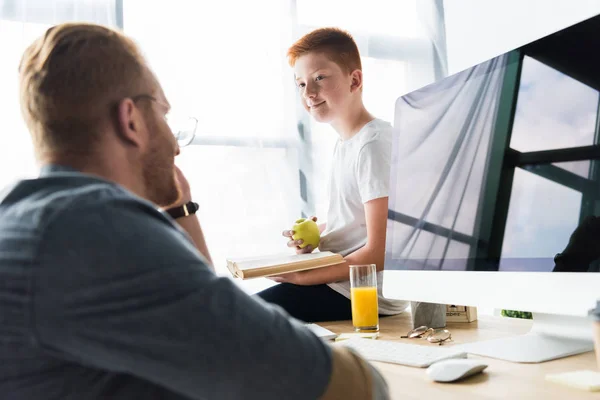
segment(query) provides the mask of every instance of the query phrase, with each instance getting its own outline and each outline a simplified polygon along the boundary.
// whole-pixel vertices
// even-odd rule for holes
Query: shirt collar
[[[42,177],[50,175],[54,173],[65,172],[78,172],[77,170],[71,167],[61,165],[53,164],[49,164],[42,166],[42,167],[40,171],[40,177]]]

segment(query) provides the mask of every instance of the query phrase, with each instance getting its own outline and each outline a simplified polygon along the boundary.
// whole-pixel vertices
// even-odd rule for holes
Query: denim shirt
[[[45,168],[39,178],[18,182],[0,195],[0,399],[11,399],[316,399],[325,391],[331,370],[331,350],[319,339],[282,311],[244,293],[227,278],[215,276],[188,237],[169,217],[119,185],[63,167],[51,166]]]

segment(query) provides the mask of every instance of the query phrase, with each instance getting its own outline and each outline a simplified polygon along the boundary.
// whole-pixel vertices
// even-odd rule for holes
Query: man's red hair
[[[294,66],[298,58],[308,53],[323,52],[334,62],[349,73],[355,70],[362,70],[361,60],[357,45],[351,35],[346,31],[336,28],[321,28],[313,31],[302,37],[289,48],[287,54],[290,66]]]

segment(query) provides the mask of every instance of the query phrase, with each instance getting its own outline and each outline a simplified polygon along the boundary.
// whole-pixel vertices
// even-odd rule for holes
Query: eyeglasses
[[[165,114],[165,119],[178,143],[179,147],[184,147],[192,143],[195,136],[199,121],[196,117],[178,115],[173,113],[169,110],[166,115]],[[145,94],[140,94],[131,98],[134,102],[142,98],[145,98],[155,102],[168,110],[169,106],[152,96]]]
[[[166,120],[170,128],[178,143],[179,147],[184,147],[192,143],[195,136],[198,124],[198,119],[194,117],[188,116],[175,116],[169,113],[166,117]]]
[[[436,329],[430,328],[426,326],[420,326],[409,331],[405,336],[401,336],[401,338],[406,338],[410,339],[417,338],[421,338],[425,337],[428,342],[432,343],[437,343],[440,345],[447,341],[451,341],[452,337],[451,333],[446,329]]]

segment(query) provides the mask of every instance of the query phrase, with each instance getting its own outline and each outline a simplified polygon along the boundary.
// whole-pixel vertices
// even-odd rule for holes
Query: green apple
[[[315,249],[319,246],[320,236],[319,228],[316,222],[311,219],[302,218],[295,221],[295,223],[292,228],[294,232],[293,239],[296,240],[302,239],[303,243],[298,246],[301,248],[303,248],[311,244]]]

